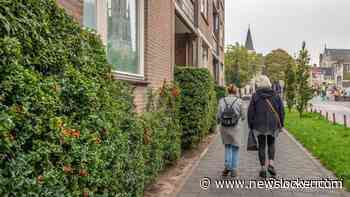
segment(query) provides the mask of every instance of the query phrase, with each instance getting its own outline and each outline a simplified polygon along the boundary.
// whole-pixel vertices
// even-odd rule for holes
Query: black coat
[[[284,107],[283,102],[279,95],[273,90],[269,88],[262,89],[258,89],[253,95],[248,108],[248,124],[249,128],[263,132],[268,131],[279,129],[280,127],[284,127]],[[279,126],[276,116],[272,111],[269,105],[266,101],[267,98],[271,103],[278,114],[280,119],[281,126]]]

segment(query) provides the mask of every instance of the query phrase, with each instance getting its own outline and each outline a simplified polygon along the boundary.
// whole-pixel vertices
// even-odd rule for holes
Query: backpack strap
[[[228,105],[224,97],[223,100],[225,104],[225,107],[226,109]]]
[[[225,99],[226,98],[223,98],[225,105],[226,109],[229,105],[229,108],[232,108],[234,104],[235,104],[238,99],[237,97],[230,106],[229,104],[228,106],[228,104]]]
[[[231,105],[230,108],[232,108],[234,104],[235,104],[238,99],[239,98],[236,98]]]

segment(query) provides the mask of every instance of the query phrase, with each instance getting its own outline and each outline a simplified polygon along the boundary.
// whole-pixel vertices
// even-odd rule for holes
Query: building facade
[[[333,68],[334,72],[334,78],[336,87],[343,88],[345,88],[350,87],[350,49],[329,49],[325,47],[324,51],[320,56],[320,67],[331,68]]]
[[[323,85],[328,85],[332,86],[335,85],[334,67],[318,67],[315,65],[314,65],[311,70],[312,74],[312,85],[315,87],[319,87]]]
[[[224,85],[224,12],[225,4],[224,0],[57,0],[58,4],[79,23],[83,26],[95,30],[100,36],[102,41],[105,45],[108,60],[113,66],[113,70],[117,79],[128,81],[135,86],[134,101],[138,111],[142,111],[146,103],[146,96],[148,88],[159,88],[164,80],[173,81],[175,65],[188,65],[206,68],[211,72],[218,85]]]

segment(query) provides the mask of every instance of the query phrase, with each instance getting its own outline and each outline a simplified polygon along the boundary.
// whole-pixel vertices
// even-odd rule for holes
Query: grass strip
[[[299,114],[294,109],[290,112],[286,109],[286,119],[285,126],[287,130],[313,154],[325,167],[334,172],[337,177],[344,180],[344,185],[350,192],[350,128],[346,128],[342,125],[338,124],[334,125],[318,114],[314,113],[305,113],[302,118],[299,118]]]

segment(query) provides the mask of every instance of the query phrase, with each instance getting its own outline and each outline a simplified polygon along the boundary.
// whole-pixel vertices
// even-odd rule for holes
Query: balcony
[[[194,24],[194,17],[195,19],[194,10],[194,4],[192,0],[176,0],[176,4],[179,9],[180,9],[179,11],[180,13],[185,15],[186,19],[188,19],[192,24],[190,25]],[[184,17],[183,15],[182,17]]]

